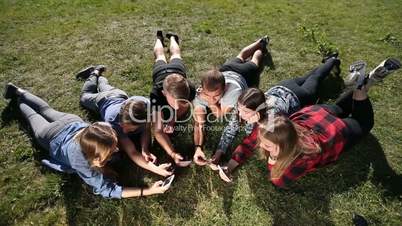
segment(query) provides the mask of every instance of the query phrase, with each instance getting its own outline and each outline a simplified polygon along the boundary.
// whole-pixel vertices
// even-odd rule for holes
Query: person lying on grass
[[[346,82],[353,87],[338,99],[334,105],[314,105],[304,108],[288,117],[281,115],[259,122],[259,127],[248,137],[244,139],[242,144],[236,149],[237,155],[243,155],[245,159],[252,155],[252,151],[257,145],[257,137],[262,156],[266,159],[272,183],[280,187],[286,187],[293,181],[320,167],[327,165],[336,161],[344,150],[352,145],[369,133],[374,124],[374,114],[371,103],[367,94],[372,85],[383,80],[389,74],[400,68],[401,64],[398,60],[391,58],[384,61],[367,75],[365,73],[366,63],[359,61],[350,66],[351,73]],[[226,181],[230,181],[228,174],[230,170],[228,168],[223,171],[221,178]]]
[[[179,38],[176,34],[168,33],[165,35],[170,41],[169,51],[171,56],[168,64],[164,52],[164,37],[162,31],[157,31],[156,40],[154,50],[155,61],[152,72],[153,82],[152,90],[150,94],[152,114],[153,118],[152,125],[155,137],[158,142],[166,152],[174,161],[177,166],[184,167],[188,166],[191,162],[185,160],[182,154],[178,153],[171,141],[169,135],[173,133],[175,123],[179,120],[185,121],[184,119],[188,117],[191,107],[191,102],[194,98],[195,94],[195,87],[186,79],[186,68],[182,59],[179,44]]]
[[[150,116],[149,111],[150,107],[149,99],[141,96],[134,96],[128,97],[127,93],[110,85],[107,80],[102,74],[106,69],[105,65],[89,66],[78,73],[75,78],[85,80],[84,84],[81,91],[80,104],[86,108],[94,112],[99,113],[101,120],[110,123],[117,134],[118,140],[119,148],[125,151],[129,158],[139,166],[145,169],[162,176],[168,176],[173,173],[167,170],[170,165],[163,164],[159,166],[155,165],[156,157],[149,151],[150,139],[151,141]],[[141,148],[141,152],[137,151]]]
[[[241,125],[241,121],[253,125],[253,132],[257,131],[258,123],[272,115],[279,114],[289,115],[301,109],[302,107],[314,104],[319,100],[317,94],[320,82],[333,72],[338,77],[340,73],[340,61],[337,52],[326,57],[321,61],[324,63],[318,66],[303,76],[298,77],[282,81],[264,93],[260,89],[254,88],[248,89],[239,97],[235,113],[230,116],[228,126],[225,127],[221,142],[229,144],[233,143]],[[232,158],[228,164],[228,172],[230,172],[244,161],[244,155],[238,151],[240,145],[232,154]]]
[[[256,86],[261,69],[261,64],[263,57],[267,52],[267,46],[269,41],[267,35],[242,49],[236,58],[230,60],[225,63],[218,69],[212,69],[203,73],[201,77],[201,87],[197,90],[197,94],[193,102],[194,110],[194,133],[195,153],[193,157],[194,162],[199,165],[204,165],[207,163],[205,155],[202,149],[204,141],[204,128],[207,116],[207,110],[210,110],[216,118],[222,118],[229,114],[234,110],[237,99],[248,87]],[[221,156],[227,151],[229,143],[224,142],[220,142],[217,149],[211,159],[213,163],[219,163]]]
[[[42,160],[43,164],[61,172],[71,173],[75,173],[84,180],[85,183],[92,187],[94,193],[107,198],[124,198],[164,193],[169,187],[167,186],[162,186],[163,181],[158,181],[148,188],[123,187],[105,177],[102,170],[114,153],[119,150],[117,147],[117,134],[108,122],[98,122],[91,124],[86,123],[79,117],[75,115],[57,111],[52,108],[42,99],[8,82],[5,88],[4,98],[9,99],[16,99],[20,110],[23,116],[28,122],[33,132],[35,140],[39,143],[40,146],[49,152],[50,160]]]

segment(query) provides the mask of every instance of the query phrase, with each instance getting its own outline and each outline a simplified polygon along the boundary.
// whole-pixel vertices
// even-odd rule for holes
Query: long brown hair
[[[267,118],[267,110],[266,99],[265,95],[260,89],[254,88],[249,88],[239,96],[238,100],[238,104],[240,104],[249,109],[256,111],[260,114],[260,118],[259,123]]]
[[[105,165],[107,161],[114,152],[118,142],[116,133],[112,127],[108,124],[104,122],[96,122],[85,128],[76,136],[76,138],[81,147],[81,149],[90,166],[92,167],[96,167],[94,164],[95,160],[99,162],[101,167]]]
[[[302,155],[312,155],[320,152],[320,147],[313,137],[313,132],[293,122],[288,118],[284,116],[277,116],[272,120],[265,120],[259,127],[259,143],[262,139],[266,139],[279,146],[279,153],[275,164],[271,172],[271,178],[276,179],[280,178],[284,172],[296,158]],[[260,155],[268,159],[270,153],[261,148],[260,147]]]

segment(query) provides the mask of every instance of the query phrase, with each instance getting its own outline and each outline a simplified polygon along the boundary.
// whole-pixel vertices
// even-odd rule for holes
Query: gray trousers
[[[34,136],[36,140],[44,149],[49,150],[49,146],[50,142],[65,126],[74,122],[84,122],[79,116],[72,114],[57,111],[50,107],[47,102],[40,98],[28,92],[25,92],[20,96],[19,101],[19,108],[21,112],[24,117],[28,122],[33,131]]]
[[[105,77],[92,75],[85,81],[81,91],[80,104],[84,107],[90,110],[95,112],[99,112],[99,103],[103,98],[112,97],[119,97],[128,98],[128,95],[122,90],[116,88],[110,85],[109,85],[108,81]]]

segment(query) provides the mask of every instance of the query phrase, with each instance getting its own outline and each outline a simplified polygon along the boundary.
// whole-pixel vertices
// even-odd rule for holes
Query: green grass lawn
[[[151,1],[40,0],[34,1],[0,0],[0,92],[7,82],[12,82],[29,90],[48,101],[56,109],[76,114],[92,122],[97,118],[79,106],[79,94],[82,83],[74,79],[73,74],[86,65],[100,63],[108,65],[109,82],[133,95],[148,95],[151,85],[152,51],[156,30],[175,31],[181,36],[183,58],[188,68],[190,80],[197,82],[201,71],[235,56],[243,46],[266,34],[270,35],[273,64],[262,72],[260,87],[265,90],[281,80],[303,74],[318,64],[324,51],[339,49],[342,62],[342,77],[346,76],[349,63],[361,59],[366,60],[370,70],[385,58],[391,56],[402,59],[402,5],[400,0],[276,1],[165,1]],[[264,163],[254,158],[235,173],[235,182],[229,185],[222,182],[216,173],[207,168],[193,166],[180,170],[170,190],[162,195],[139,199],[109,200],[93,195],[90,189],[76,176],[56,173],[41,166],[40,161],[47,153],[39,149],[30,136],[30,131],[16,109],[1,98],[0,103],[1,118],[0,137],[0,225],[56,224],[153,225],[351,225],[353,212],[362,215],[372,224],[385,225],[402,225],[402,72],[398,72],[369,92],[375,109],[375,126],[370,135],[354,148],[343,154],[338,163],[306,176],[287,191],[277,189],[268,181]],[[124,184],[135,185],[161,179],[136,168],[128,161],[124,161]],[[191,134],[183,133],[175,142],[187,149],[191,144]],[[207,137],[208,154],[212,153],[220,135],[216,133]],[[328,94],[335,84],[327,80],[323,92]],[[162,153],[156,146],[155,153]]]

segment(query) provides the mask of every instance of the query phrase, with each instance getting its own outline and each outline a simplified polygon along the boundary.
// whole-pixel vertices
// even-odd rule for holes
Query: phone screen
[[[173,175],[169,177],[163,182],[162,186],[170,185],[172,182],[174,178],[174,175]]]

